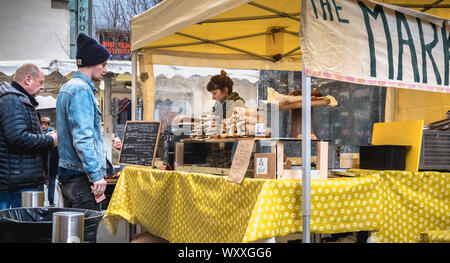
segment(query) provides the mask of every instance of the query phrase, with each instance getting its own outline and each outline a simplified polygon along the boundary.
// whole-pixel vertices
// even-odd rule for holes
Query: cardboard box
[[[254,178],[263,179],[276,179],[275,172],[275,153],[255,153],[254,156]]]
[[[359,154],[357,153],[345,153],[340,155],[340,168],[359,168]]]

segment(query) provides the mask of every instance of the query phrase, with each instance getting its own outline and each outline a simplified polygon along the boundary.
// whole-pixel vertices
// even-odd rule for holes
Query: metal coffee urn
[[[52,238],[52,243],[83,243],[84,237],[84,212],[54,212],[53,215]]]
[[[42,191],[24,191],[21,196],[22,200],[22,207],[43,207],[44,205],[44,192]]]

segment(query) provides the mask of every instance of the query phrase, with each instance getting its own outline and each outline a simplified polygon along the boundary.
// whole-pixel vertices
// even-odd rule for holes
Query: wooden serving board
[[[302,108],[302,101],[300,100],[298,101],[286,104],[280,104],[279,106],[279,110],[281,111],[286,110],[290,110],[295,109]],[[318,100],[313,100],[311,101],[311,105],[312,107],[317,106],[329,105],[330,101],[329,99],[316,99]]]

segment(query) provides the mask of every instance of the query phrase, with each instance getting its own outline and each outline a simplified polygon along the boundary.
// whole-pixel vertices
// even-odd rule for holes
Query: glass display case
[[[193,172],[206,173],[220,175],[228,175],[232,164],[235,151],[239,141],[246,140],[254,140],[254,144],[247,171],[245,176],[251,178],[274,179],[301,179],[301,140],[292,138],[229,138],[225,139],[183,139],[176,144],[175,155],[175,170]],[[311,171],[311,177],[318,179],[326,179],[328,168],[328,142],[322,141],[313,141],[317,146],[317,155],[313,160],[313,165]],[[294,148],[297,150],[291,151],[284,151],[288,148]]]

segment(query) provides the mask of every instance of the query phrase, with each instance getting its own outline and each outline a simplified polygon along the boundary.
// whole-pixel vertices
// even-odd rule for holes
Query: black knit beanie
[[[76,58],[78,67],[82,67],[100,64],[101,63],[109,59],[110,54],[106,48],[101,45],[95,40],[88,36],[83,33],[79,33],[77,40],[77,51]]]

